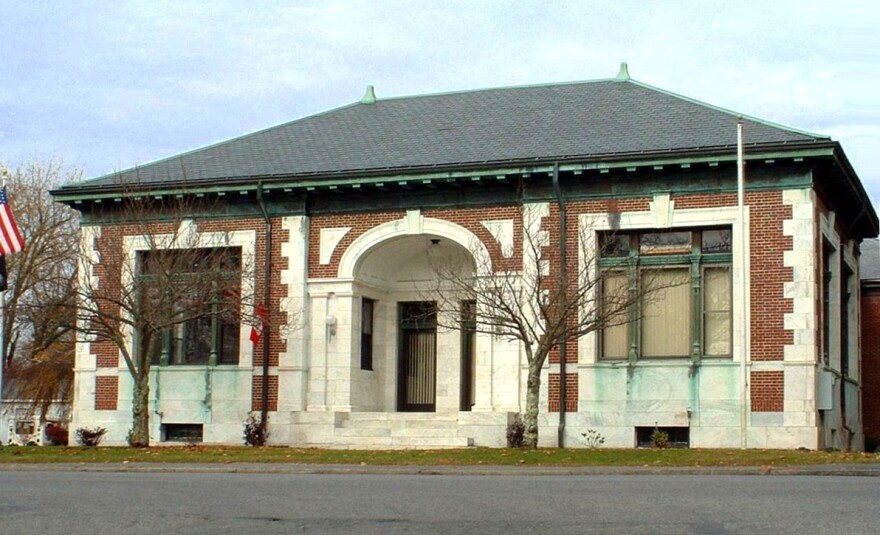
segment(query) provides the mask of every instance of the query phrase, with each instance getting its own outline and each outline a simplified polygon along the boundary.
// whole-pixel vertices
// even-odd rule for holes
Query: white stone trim
[[[785,347],[786,353],[785,360],[816,360],[816,345],[813,335],[817,316],[816,299],[818,288],[817,272],[819,261],[819,251],[817,247],[815,232],[815,199],[812,191],[804,189],[783,191],[783,203],[792,206],[792,218],[783,222],[783,234],[792,237],[792,250],[784,252],[784,266],[792,268],[793,280],[784,284],[784,296],[793,301],[793,312],[785,315],[785,329],[794,331],[794,345]]]
[[[76,336],[73,397],[71,408],[71,422],[70,429],[75,429],[79,427],[93,425],[95,400],[95,378],[97,371],[97,356],[91,352],[91,342],[95,339],[94,335],[85,335],[82,330],[78,328]],[[79,288],[96,288],[100,282],[93,269],[100,262],[100,255],[97,246],[102,230],[101,226],[80,226],[80,247],[81,255],[78,260],[78,268],[77,273]],[[77,319],[78,324],[83,319]]]
[[[193,241],[184,241],[181,235],[173,234],[158,234],[154,236],[138,235],[126,236],[123,241],[123,254],[124,264],[122,276],[122,284],[130,288],[133,283],[137,252],[155,249],[210,248],[223,247],[240,247],[242,251],[242,262],[241,287],[242,295],[253,295],[255,282],[256,242],[256,230],[248,230],[207,232],[199,232],[192,223],[185,227],[183,222],[180,228],[188,230],[187,235]],[[239,367],[252,367],[254,346],[249,339],[250,326],[241,324],[239,336]],[[133,332],[129,325],[124,333],[128,350],[132,351]],[[253,316],[253,304],[242,303],[242,316]]]
[[[386,240],[407,235],[420,234],[433,235],[450,240],[462,246],[478,259],[476,263],[478,269],[486,269],[488,273],[479,273],[484,274],[491,273],[491,263],[488,251],[480,239],[470,231],[460,225],[441,219],[425,217],[417,210],[410,210],[404,218],[379,225],[363,233],[352,242],[343,254],[339,264],[338,273],[338,279],[354,279],[354,273],[359,262],[368,251]]]
[[[674,201],[666,199],[664,195],[657,195],[652,205],[652,211],[613,213],[581,214],[579,218],[579,234],[586,239],[587,243],[579,249],[579,270],[584,273],[598,269],[595,263],[596,258],[585,258],[585,251],[594,251],[597,246],[596,241],[597,232],[612,230],[626,231],[657,228],[658,223],[668,222],[668,226],[662,228],[689,228],[724,225],[730,225],[734,234],[732,270],[733,286],[733,311],[746,305],[746,317],[751,318],[750,303],[750,271],[748,263],[743,263],[742,258],[749,257],[750,245],[750,211],[748,206],[745,207],[745,237],[746,249],[745,254],[739,250],[740,240],[735,237],[740,228],[738,221],[738,208],[734,206],[688,209],[674,209]],[[598,332],[580,338],[578,343],[579,360],[589,363],[598,362]],[[745,350],[741,346],[741,329],[746,328],[746,341],[750,340],[750,326],[748,320],[743,327],[735,316],[733,322],[733,361],[737,362],[749,354],[749,341]],[[738,272],[742,269],[746,270],[746,288],[740,288]],[[585,261],[592,261],[592,266],[585,265]]]
[[[671,194],[668,193],[664,194],[658,194],[654,195],[654,200],[649,203],[650,210],[655,219],[655,224],[656,228],[669,228],[672,224],[675,201],[671,199]]]
[[[338,228],[323,228],[320,230],[319,243],[319,262],[322,266],[331,263],[332,256],[338,244],[351,229],[351,227],[342,227]]]
[[[752,363],[755,371],[784,371],[784,411],[780,424],[787,427],[800,427],[815,426],[816,365],[819,350],[815,336],[818,318],[817,299],[819,288],[818,269],[822,245],[820,240],[817,244],[816,200],[815,193],[809,188],[782,191],[782,203],[791,207],[791,219],[783,220],[783,235],[792,237],[792,249],[783,253],[784,266],[792,269],[792,280],[784,283],[784,298],[792,300],[792,312],[784,314],[783,328],[793,333],[793,343],[784,345],[783,362],[770,362]]]
[[[307,275],[308,241],[308,230],[309,222],[307,216],[293,216],[281,218],[282,228],[290,233],[287,241],[281,243],[281,257],[287,260],[287,267],[280,271],[280,283],[287,287],[287,295],[281,298],[280,307],[281,311],[286,313],[293,320],[286,330],[281,332],[282,338],[289,339],[296,332],[300,331],[306,320],[305,309],[305,287]]]
[[[79,288],[84,289],[97,288],[100,283],[99,277],[95,274],[94,267],[100,263],[100,255],[97,245],[101,235],[101,226],[85,226],[81,228],[80,241],[80,248],[82,254],[78,261],[79,265],[77,272]],[[90,353],[90,341],[94,340],[94,335],[86,335],[78,334],[77,355],[77,366],[95,368],[94,355],[91,356],[92,360],[90,364],[84,365],[80,357],[87,358]],[[77,333],[83,333],[82,328]]]
[[[415,210],[407,210],[404,220],[406,225],[406,234],[411,235],[416,235],[424,233],[424,219],[421,214],[421,210],[417,209]]]
[[[280,270],[280,280],[282,288],[286,288],[286,295],[282,295],[279,305],[280,310],[287,314],[287,324],[281,327],[279,334],[286,343],[285,350],[279,354],[278,379],[278,412],[285,412],[305,409],[307,403],[306,394],[308,387],[307,373],[310,365],[309,323],[310,319],[310,301],[307,294],[307,286],[309,219],[306,215],[281,217],[281,228],[287,232],[287,240],[281,242],[281,258],[287,262],[285,268]]]
[[[539,277],[549,273],[550,266],[549,262],[541,257],[542,250],[550,244],[550,233],[542,228],[543,219],[549,216],[550,210],[550,204],[546,202],[524,204],[522,215],[523,234],[521,288],[534,289],[539,283]],[[536,331],[543,333],[545,326],[541,318],[540,305],[535,299],[545,299],[549,292],[545,290],[541,292],[526,291],[526,295],[533,296],[533,301],[523,305],[523,313],[536,327]],[[525,380],[521,375],[520,381]]]
[[[509,258],[513,256],[514,248],[514,223],[513,219],[505,219],[503,220],[491,220],[481,221],[482,226],[486,228],[495,239],[498,244],[504,258]]]

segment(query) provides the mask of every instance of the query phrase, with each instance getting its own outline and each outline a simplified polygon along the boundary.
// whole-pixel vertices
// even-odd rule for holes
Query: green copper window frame
[[[632,362],[643,360],[680,359],[689,358],[696,364],[705,359],[732,359],[732,251],[729,239],[733,230],[728,226],[683,229],[645,229],[623,232],[602,232],[599,237],[600,251],[598,266],[601,273],[611,272],[626,273],[629,291],[635,298],[646,270],[665,268],[688,269],[691,294],[690,328],[689,333],[690,351],[688,356],[649,357],[643,356],[642,337],[642,301],[633,299],[635,304],[629,309],[629,318],[626,324],[628,348],[626,357],[605,357],[604,352],[604,331],[599,332],[597,351],[599,360],[611,362],[625,360]],[[704,313],[706,293],[705,272],[707,268],[725,268],[728,272],[728,339],[728,350],[726,354],[708,355],[704,351],[708,345],[704,339],[707,319]],[[663,244],[646,247],[640,241],[643,236],[665,233],[690,233],[690,246]],[[712,243],[711,252],[703,251],[703,233],[709,231],[714,238],[719,234],[729,237],[726,243]],[[628,243],[628,250],[621,249],[621,242]]]
[[[234,291],[231,285],[223,288],[218,288],[211,301],[205,305],[211,308],[211,312],[204,318],[182,322],[162,331],[160,346],[150,353],[152,365],[167,366],[217,366],[238,365],[240,360],[240,318],[231,321],[225,320],[220,312],[224,292]],[[206,355],[195,361],[176,361],[174,355],[183,350],[188,333],[186,333],[199,323],[208,323],[209,348]],[[240,289],[242,269],[241,265],[242,251],[240,247],[205,248],[205,249],[228,256],[234,268],[218,271],[219,278],[236,282],[236,287],[239,294],[236,298],[241,303]],[[154,277],[150,274],[141,272],[139,267],[138,278],[147,283]],[[180,272],[175,275],[182,278],[195,273]],[[174,254],[174,249],[158,251],[164,254]],[[147,287],[143,283],[140,287]]]

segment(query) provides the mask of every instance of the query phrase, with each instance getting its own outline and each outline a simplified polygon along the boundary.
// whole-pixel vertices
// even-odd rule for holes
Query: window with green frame
[[[184,319],[162,331],[159,342],[152,345],[150,356],[153,365],[238,365],[239,357],[242,255],[239,247],[178,250],[144,251],[138,254],[138,269],[139,285],[146,293],[164,291],[167,295],[163,305],[172,315],[178,311]],[[159,296],[148,296],[148,300],[162,301]]]
[[[605,306],[616,309],[611,303],[631,302],[630,306],[600,333],[599,356],[606,360],[628,360],[666,358],[690,358],[696,361],[705,357],[732,357],[732,256],[730,227],[696,229],[652,230],[633,232],[608,232],[600,234],[600,250],[599,267],[602,273],[602,293]]]

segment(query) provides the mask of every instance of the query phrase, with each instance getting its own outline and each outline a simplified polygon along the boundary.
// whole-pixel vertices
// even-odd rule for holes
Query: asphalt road
[[[852,534],[880,532],[880,477],[860,477],[668,475],[588,476],[354,475],[276,474],[54,472],[0,472],[0,534],[215,534],[357,533],[362,534],[437,533],[503,533],[724,534],[733,533]]]

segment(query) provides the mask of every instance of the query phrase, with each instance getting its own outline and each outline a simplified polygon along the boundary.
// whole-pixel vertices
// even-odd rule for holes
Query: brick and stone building
[[[125,195],[150,195],[158,201],[191,195],[216,200],[220,208],[179,222],[208,240],[218,237],[254,262],[239,275],[261,295],[267,283],[269,315],[288,327],[269,330],[267,367],[262,346],[253,347],[246,323],[227,333],[221,359],[215,346],[182,359],[169,355],[153,368],[152,435],[155,442],[189,436],[211,443],[240,443],[244,420],[266,400],[272,443],[344,447],[502,446],[511,416],[524,410],[526,369],[520,345],[493,335],[440,328],[412,315],[426,301],[417,286],[437,279],[428,255],[471,266],[477,252],[492,260],[493,269],[524,270],[526,237],[537,236],[554,252],[565,227],[569,265],[578,266],[583,243],[613,243],[588,269],[603,270],[606,288],[638,288],[646,276],[679,281],[625,323],[569,341],[564,352],[554,351],[545,367],[541,395],[541,444],[556,445],[560,408],[565,410],[564,444],[577,447],[588,428],[605,436],[605,446],[634,447],[656,426],[690,447],[860,448],[864,440],[860,409],[859,257],[861,240],[878,235],[878,218],[841,146],[830,138],[746,117],[744,121],[747,171],[744,225],[737,219],[737,114],[631,80],[624,64],[618,76],[608,80],[381,99],[370,88],[359,102],[132,169],[63,187],[52,194],[82,212],[83,251],[99,262],[114,255],[137,255],[138,238],[108,212]],[[131,423],[131,381],[115,348],[99,340],[81,339],[77,352],[73,426],[102,425],[109,429],[107,442],[123,443]],[[541,269],[558,270],[561,256],[550,253]]]

